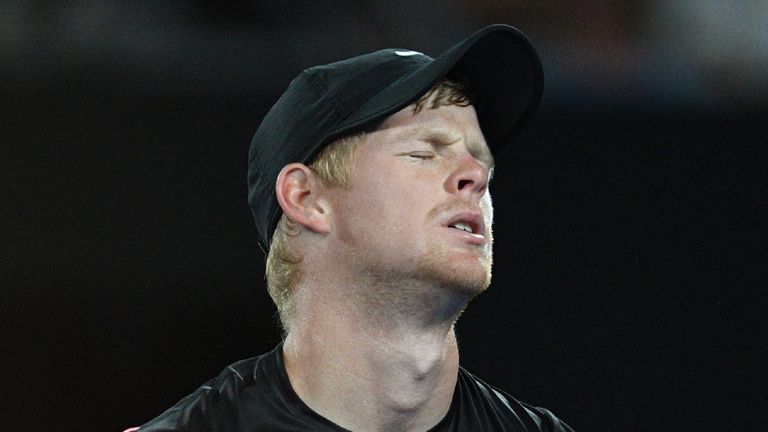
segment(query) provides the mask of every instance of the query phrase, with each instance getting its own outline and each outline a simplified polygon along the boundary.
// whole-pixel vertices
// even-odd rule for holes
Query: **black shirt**
[[[168,432],[172,431],[205,432],[219,431],[234,432],[278,431],[330,431],[337,432],[346,430],[314,412],[298,397],[291,387],[284,364],[281,342],[274,350],[263,355],[237,362],[229,366],[217,377],[209,381],[155,419],[141,426],[140,432]],[[545,409],[532,406],[519,402],[506,393],[490,386],[460,367],[457,383],[449,412],[431,431],[438,432],[458,431],[573,432],[571,428]]]

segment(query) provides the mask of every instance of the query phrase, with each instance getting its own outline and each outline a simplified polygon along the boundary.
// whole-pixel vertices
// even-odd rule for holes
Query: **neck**
[[[285,364],[291,384],[298,395],[310,408],[342,427],[357,431],[409,431],[426,430],[437,424],[449,410],[458,374],[458,352],[453,324],[468,300],[455,298],[438,301],[441,296],[427,295],[429,308],[420,307],[418,314],[396,302],[386,300],[371,302],[350,294],[359,290],[341,289],[339,285],[316,284],[314,280],[311,289],[300,287],[295,291],[299,318],[292,321],[284,346]],[[363,292],[374,292],[378,290],[368,286]],[[408,304],[423,303],[418,299]],[[400,285],[398,292],[402,295],[404,291]]]

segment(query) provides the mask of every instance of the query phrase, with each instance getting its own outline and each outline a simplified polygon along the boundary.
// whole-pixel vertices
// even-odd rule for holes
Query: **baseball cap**
[[[540,60],[532,44],[522,32],[508,25],[496,24],[485,28],[456,44],[435,58],[407,49],[385,49],[305,70],[289,84],[287,89],[263,119],[250,144],[248,164],[248,200],[258,231],[260,245],[266,253],[282,212],[275,194],[276,179],[283,166],[295,162],[309,164],[324,147],[337,139],[369,128],[416,101],[439,81],[451,73],[460,76],[470,91],[481,129],[492,153],[507,144],[533,114],[541,98],[543,86],[543,74]]]

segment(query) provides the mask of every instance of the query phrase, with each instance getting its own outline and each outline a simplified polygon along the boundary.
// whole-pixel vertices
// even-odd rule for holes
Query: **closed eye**
[[[434,158],[434,154],[433,153],[425,152],[416,152],[412,153],[408,153],[407,156],[414,158],[421,159],[430,159]]]

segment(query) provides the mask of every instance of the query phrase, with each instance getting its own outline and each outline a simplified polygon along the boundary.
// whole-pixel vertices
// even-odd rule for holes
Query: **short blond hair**
[[[300,233],[301,227],[283,213],[275,229],[266,261],[265,276],[267,280],[268,291],[277,308],[279,318],[285,333],[289,332],[289,323],[295,312],[292,297],[293,289],[302,277],[300,262],[304,259],[300,251],[295,251],[295,244],[288,239]],[[336,140],[324,148],[316,157],[309,166],[326,185],[334,187],[348,188],[352,157],[358,145],[365,138],[365,133],[361,132]],[[468,106],[472,103],[472,96],[464,84],[456,79],[444,78],[410,106],[414,115],[427,106],[432,109],[447,105]]]

